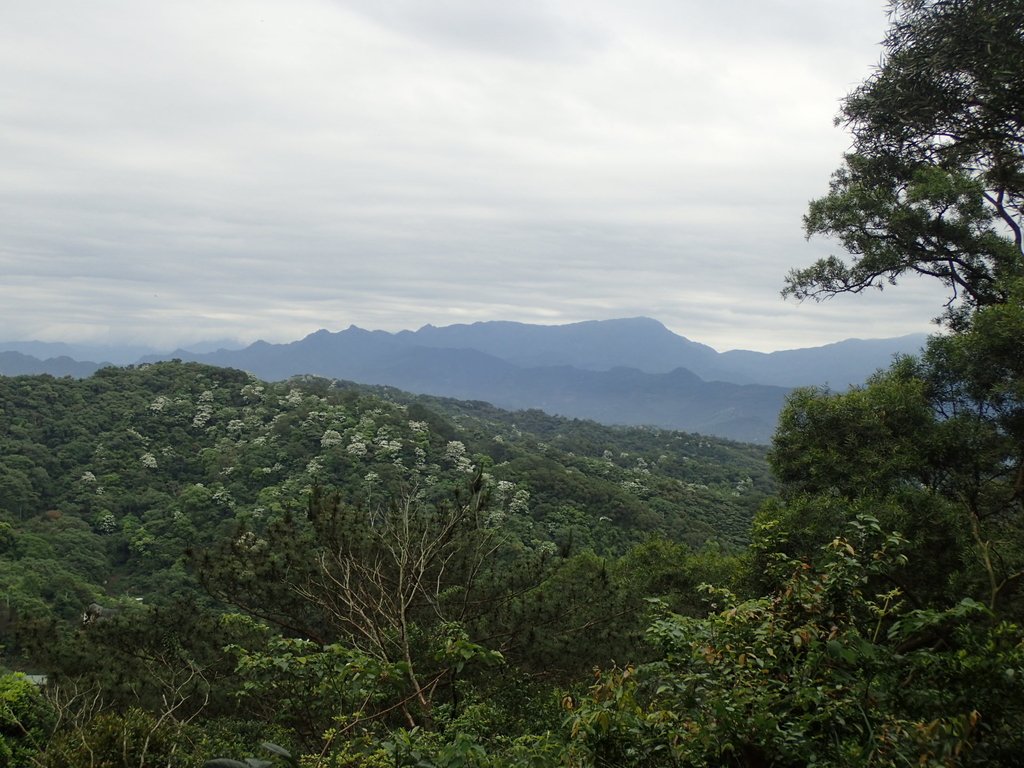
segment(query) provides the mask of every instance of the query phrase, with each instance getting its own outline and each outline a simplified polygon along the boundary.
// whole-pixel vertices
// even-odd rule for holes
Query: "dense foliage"
[[[807,233],[835,236],[853,257],[848,263],[834,256],[789,274],[787,292],[800,297],[822,297],[895,283],[901,276],[917,274],[940,280],[951,291],[950,308],[968,310],[1011,300],[1014,281],[1022,278],[1022,217],[1024,202],[1024,124],[1021,117],[1021,89],[1024,82],[1024,9],[1017,0],[898,0],[891,4],[892,25],[886,38],[884,64],[845,100],[841,120],[853,130],[854,146],[834,175],[829,195],[813,202],[805,219]]]
[[[729,569],[760,501],[772,487],[763,449],[661,430],[616,429],[529,412],[509,414],[481,404],[434,400],[309,378],[271,386],[238,371],[167,362],[128,369],[105,369],[88,379],[0,378],[0,575],[5,599],[0,611],[7,664],[49,674],[57,726],[51,760],[70,759],[60,735],[68,728],[102,732],[97,718],[130,742],[132,729],[159,734],[194,723],[231,722],[240,733],[281,730],[294,747],[323,749],[324,733],[397,725],[430,727],[465,705],[474,676],[502,689],[554,689],[595,665],[642,654],[643,596],[661,594],[681,611],[701,610],[692,595],[696,584]],[[182,732],[174,739],[206,756],[214,743]]]
[[[912,273],[939,278],[953,293],[938,334],[918,358],[906,358],[850,392],[803,389],[789,399],[768,458],[778,484],[773,488],[759,449],[670,432],[626,430],[310,379],[271,386],[235,371],[177,364],[101,371],[89,380],[0,379],[0,572],[5,663],[48,673],[46,686],[18,673],[0,675],[0,764],[46,766],[294,766],[541,767],[1018,765],[1024,744],[1024,273],[1021,236],[1024,22],[1019,2],[1007,0],[896,0],[883,65],[843,106],[856,140],[827,197],[811,204],[808,231],[837,235],[851,253],[791,274],[788,292],[801,297],[855,291]]]

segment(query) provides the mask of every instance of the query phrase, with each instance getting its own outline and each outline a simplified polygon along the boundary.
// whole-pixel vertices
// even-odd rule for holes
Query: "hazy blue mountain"
[[[684,368],[662,374],[650,374],[631,368],[616,368],[609,371],[589,371],[568,367],[518,369],[497,397],[476,395],[475,399],[488,399],[505,408],[535,407],[554,414],[592,419],[603,423],[636,425],[647,424],[753,442],[767,442],[774,431],[778,413],[789,390],[781,387],[706,382]]]
[[[589,370],[609,370],[616,367],[628,367],[651,373],[666,373],[681,367],[692,371],[704,379],[744,384],[758,383],[789,387],[826,384],[837,390],[862,383],[877,369],[887,367],[896,353],[912,354],[922,347],[926,338],[923,334],[877,340],[852,339],[820,347],[766,353],[738,350],[723,353],[674,333],[656,320],[640,317],[552,326],[505,322],[487,322],[441,327],[425,326],[417,331],[404,331],[395,335],[401,340],[424,346],[480,350],[517,365],[528,367],[566,365]]]
[[[97,370],[105,365],[86,361],[77,361],[65,356],[42,359],[15,351],[0,351],[0,375],[11,376],[46,374],[58,377],[70,376],[76,378],[82,378],[90,376]]]
[[[0,352],[7,351],[18,352],[42,360],[50,358],[67,357],[77,361],[99,360],[116,365],[125,365],[134,363],[145,357],[166,355],[167,350],[149,346],[28,341],[0,341]],[[195,353],[211,352],[221,349],[239,349],[246,345],[233,340],[214,340],[197,342],[186,347],[189,351]]]
[[[31,341],[13,342],[0,342],[0,351],[18,352],[42,360],[49,358],[67,357],[77,361],[100,360],[113,364],[122,365],[133,363],[143,356],[156,354],[162,351],[155,348],[139,345],[110,345]]]
[[[673,333],[658,321],[643,317],[600,321],[592,321],[552,326],[497,321],[439,327],[428,325],[416,331],[404,331],[395,335],[402,340],[423,346],[481,350],[519,366],[532,367],[566,365],[589,370],[609,370],[616,367],[628,367],[651,373],[666,373],[681,367],[696,370],[698,366],[712,365],[719,355],[714,349]]]
[[[152,362],[174,358],[243,369],[267,380],[281,380],[297,374],[306,374],[347,379],[361,383],[391,383],[370,379],[387,366],[395,364],[414,347],[397,340],[394,335],[383,331],[368,331],[351,325],[347,330],[334,333],[323,330],[313,333],[298,341],[282,344],[273,344],[260,340],[242,349],[230,350],[223,349],[202,354],[180,349],[168,354],[147,356],[140,362]]]
[[[774,430],[777,414],[789,390],[785,388],[706,382],[683,368],[665,374],[652,374],[621,366],[608,371],[591,371],[569,366],[520,367],[474,350],[415,348],[388,359],[375,371],[363,370],[359,382],[391,385],[415,393],[439,394],[464,400],[484,400],[505,409],[537,408],[556,415],[595,420],[606,424],[647,425],[711,434],[738,440],[766,442]],[[337,378],[354,378],[334,373]]]
[[[898,354],[914,354],[922,349],[927,337],[924,333],[885,339],[850,339],[819,347],[788,350],[766,353],[738,350],[720,353],[710,365],[695,366],[693,370],[706,379],[717,379],[739,383],[752,382],[790,387],[812,385],[826,385],[838,391],[862,383],[876,370],[887,367]]]
[[[216,348],[218,341],[166,354],[147,354],[140,362],[174,358],[243,369],[269,381],[304,374],[393,386],[410,392],[485,401],[507,409],[538,408],[555,414],[617,424],[648,424],[760,442],[769,439],[788,387],[817,384],[839,389],[862,382],[877,369],[887,366],[894,354],[914,352],[924,343],[923,335],[881,340],[848,340],[823,347],[768,353],[737,351],[722,353],[674,333],[657,321],[643,317],[552,326],[507,322],[484,322],[399,332],[369,331],[353,326],[341,332],[318,331],[292,343],[274,344],[261,341],[240,349]],[[32,367],[23,362],[17,372],[61,371],[56,375],[89,375],[70,369]]]
[[[235,350],[243,348],[248,344],[232,339],[219,339],[217,340],[198,341],[187,345],[182,348],[194,353],[206,353],[222,350]]]

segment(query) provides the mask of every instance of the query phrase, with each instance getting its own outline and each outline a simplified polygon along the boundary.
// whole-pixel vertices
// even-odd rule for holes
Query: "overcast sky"
[[[4,3],[0,37],[0,339],[131,341],[167,346],[210,338],[292,340],[320,328],[398,329],[498,319],[550,324],[645,315],[715,348],[779,349],[928,330],[942,295],[924,283],[817,305],[779,299],[784,273],[837,249],[828,242],[804,239],[800,220],[809,199],[823,194],[850,138],[833,124],[840,98],[867,75],[878,58],[887,20],[882,0],[547,0],[166,0],[35,0]]]

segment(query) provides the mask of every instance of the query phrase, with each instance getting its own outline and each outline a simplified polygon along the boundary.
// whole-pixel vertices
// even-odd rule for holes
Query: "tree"
[[[0,674],[0,765],[28,765],[33,757],[46,743],[49,738],[55,718],[35,684],[21,673]]]
[[[1017,0],[893,0],[890,7],[891,26],[884,43],[885,54],[878,70],[844,100],[840,119],[853,131],[854,147],[832,179],[829,195],[812,202],[804,221],[807,234],[835,236],[854,258],[848,264],[833,255],[788,275],[783,295],[820,299],[895,283],[902,276],[915,273],[940,279],[951,291],[949,320],[957,322],[957,308],[969,309],[1010,301],[1013,280],[1024,276],[1022,221],[1024,212],[1024,6]]]
[[[810,507],[838,508],[821,494],[831,493],[850,501],[870,500],[906,511],[912,537],[937,542],[927,531],[941,518],[949,531],[967,532],[963,547],[974,550],[985,587],[976,588],[991,608],[1006,600],[1024,574],[1019,513],[1024,503],[1024,370],[1020,342],[1024,335],[1024,6],[1017,0],[893,0],[883,59],[877,71],[844,100],[841,119],[853,130],[854,148],[833,177],[829,194],[811,204],[804,221],[808,234],[835,235],[852,257],[847,263],[834,256],[788,275],[784,295],[819,299],[894,283],[909,273],[938,278],[950,291],[945,319],[949,334],[931,338],[920,360],[904,360],[860,390],[839,395],[803,392],[792,398],[781,418],[772,457],[792,512]],[[794,504],[797,494],[810,494],[811,499]]]
[[[313,488],[305,520],[289,515],[270,525],[262,537],[246,530],[218,549],[201,555],[198,561],[207,587],[216,595],[292,634],[313,639],[319,646],[341,642],[380,664],[402,670],[408,688],[397,705],[385,709],[401,711],[409,727],[431,721],[435,693],[468,659],[465,653],[489,662],[501,657],[467,640],[461,627],[495,596],[482,594],[484,582],[494,581],[493,572],[504,540],[481,519],[488,492],[478,471],[467,494],[430,499],[416,491],[399,494],[370,509],[341,503],[340,495]]]
[[[294,585],[297,595],[320,608],[327,620],[351,642],[382,662],[404,663],[406,675],[424,717],[429,720],[434,690],[445,676],[446,668],[427,674],[414,657],[420,644],[441,639],[423,631],[434,625],[442,635],[450,632],[445,625],[465,620],[471,611],[480,575],[501,544],[494,531],[481,526],[480,515],[487,494],[478,473],[468,500],[442,500],[432,505],[410,494],[393,500],[369,514],[343,507],[337,499],[321,499],[314,495],[309,508],[325,545],[315,553],[316,567],[306,582]]]
[[[995,622],[982,605],[968,598],[942,610],[912,608],[896,590],[877,591],[871,587],[884,572],[907,567],[901,537],[884,534],[874,519],[862,515],[821,550],[816,565],[781,557],[772,565],[782,577],[778,588],[764,597],[742,600],[727,590],[706,588],[716,610],[706,617],[685,617],[665,611],[648,632],[664,657],[658,662],[605,672],[581,701],[569,700],[573,765],[643,768],[658,766],[892,766],[1014,765],[1018,763],[1024,702],[1018,680],[1024,656],[1020,626]]]

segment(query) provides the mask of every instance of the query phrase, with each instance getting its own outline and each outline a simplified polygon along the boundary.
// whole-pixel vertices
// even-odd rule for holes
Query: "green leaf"
[[[287,750],[280,746],[271,742],[262,742],[260,746],[264,749],[272,753],[290,760],[293,759],[291,753]]]

